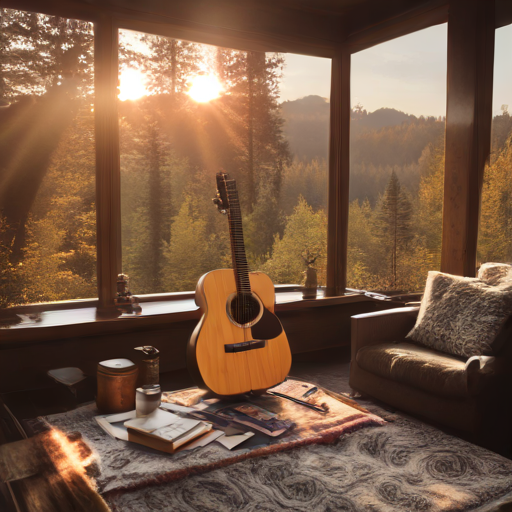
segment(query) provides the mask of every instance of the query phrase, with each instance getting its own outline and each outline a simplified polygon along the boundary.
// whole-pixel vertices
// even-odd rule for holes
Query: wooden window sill
[[[97,315],[96,307],[85,307],[73,309],[55,309],[38,313],[26,314],[18,314],[22,321],[17,324],[0,326],[0,348],[9,348],[9,346],[17,346],[21,343],[29,345],[41,341],[109,334],[115,332],[149,330],[162,328],[171,323],[193,320],[199,320],[201,313],[192,297],[169,300],[161,300],[141,303],[142,314],[123,314],[115,318],[102,318]],[[323,290],[319,291],[317,299],[304,300],[300,291],[291,291],[287,290],[276,293],[276,312],[318,307],[330,306],[348,303],[377,300],[360,293],[348,292],[345,296],[324,297]]]

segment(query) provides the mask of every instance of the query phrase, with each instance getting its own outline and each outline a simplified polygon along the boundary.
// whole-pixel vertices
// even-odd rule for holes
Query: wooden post
[[[451,0],[449,8],[448,37],[447,106],[443,224],[441,271],[466,276],[475,276],[479,216],[484,167],[490,153],[495,22],[494,0]]]
[[[99,316],[118,316],[114,304],[117,276],[121,268],[121,242],[120,186],[119,135],[117,110],[118,60],[118,31],[111,16],[103,15],[95,25],[95,111],[96,145],[97,251],[98,311]]]
[[[328,203],[327,278],[327,285],[326,296],[344,295],[346,286],[347,252],[348,230],[349,196],[349,182],[350,162],[349,157],[350,135],[350,53],[344,48],[332,61],[330,113],[329,181]]]

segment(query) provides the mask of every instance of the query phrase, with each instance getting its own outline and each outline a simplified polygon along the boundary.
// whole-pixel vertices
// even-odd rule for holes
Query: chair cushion
[[[409,343],[385,343],[363,347],[357,351],[356,358],[357,364],[363,369],[384,378],[390,379],[425,391],[440,396],[454,398],[463,398],[467,396],[467,381],[465,367],[465,362],[458,358],[451,356]]]
[[[512,311],[512,283],[504,283],[498,286],[494,286],[478,279],[451,275],[431,270],[428,275],[427,283],[415,326],[407,336],[407,338],[427,347],[450,354],[467,357],[478,355],[497,355],[503,342],[503,336],[498,336],[505,327],[506,322]]]

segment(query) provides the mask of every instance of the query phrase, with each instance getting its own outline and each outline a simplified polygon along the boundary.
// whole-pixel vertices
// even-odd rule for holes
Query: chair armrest
[[[387,310],[357,315],[351,317],[351,343],[352,357],[354,357],[359,349],[364,346],[394,341],[403,340],[408,333],[414,326],[417,318],[419,307],[403,307],[394,309]]]
[[[469,394],[473,396],[485,394],[490,392],[494,393],[496,391],[495,387],[501,385],[506,386],[507,381],[510,381],[510,366],[504,358],[499,358],[491,356],[472,356],[467,360],[465,368],[467,375],[467,382]]]

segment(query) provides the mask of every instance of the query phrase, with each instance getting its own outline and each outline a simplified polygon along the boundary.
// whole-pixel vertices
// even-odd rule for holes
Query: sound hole
[[[260,302],[253,294],[234,294],[229,304],[229,313],[233,321],[237,324],[244,326],[251,323],[259,317],[261,310]]]

